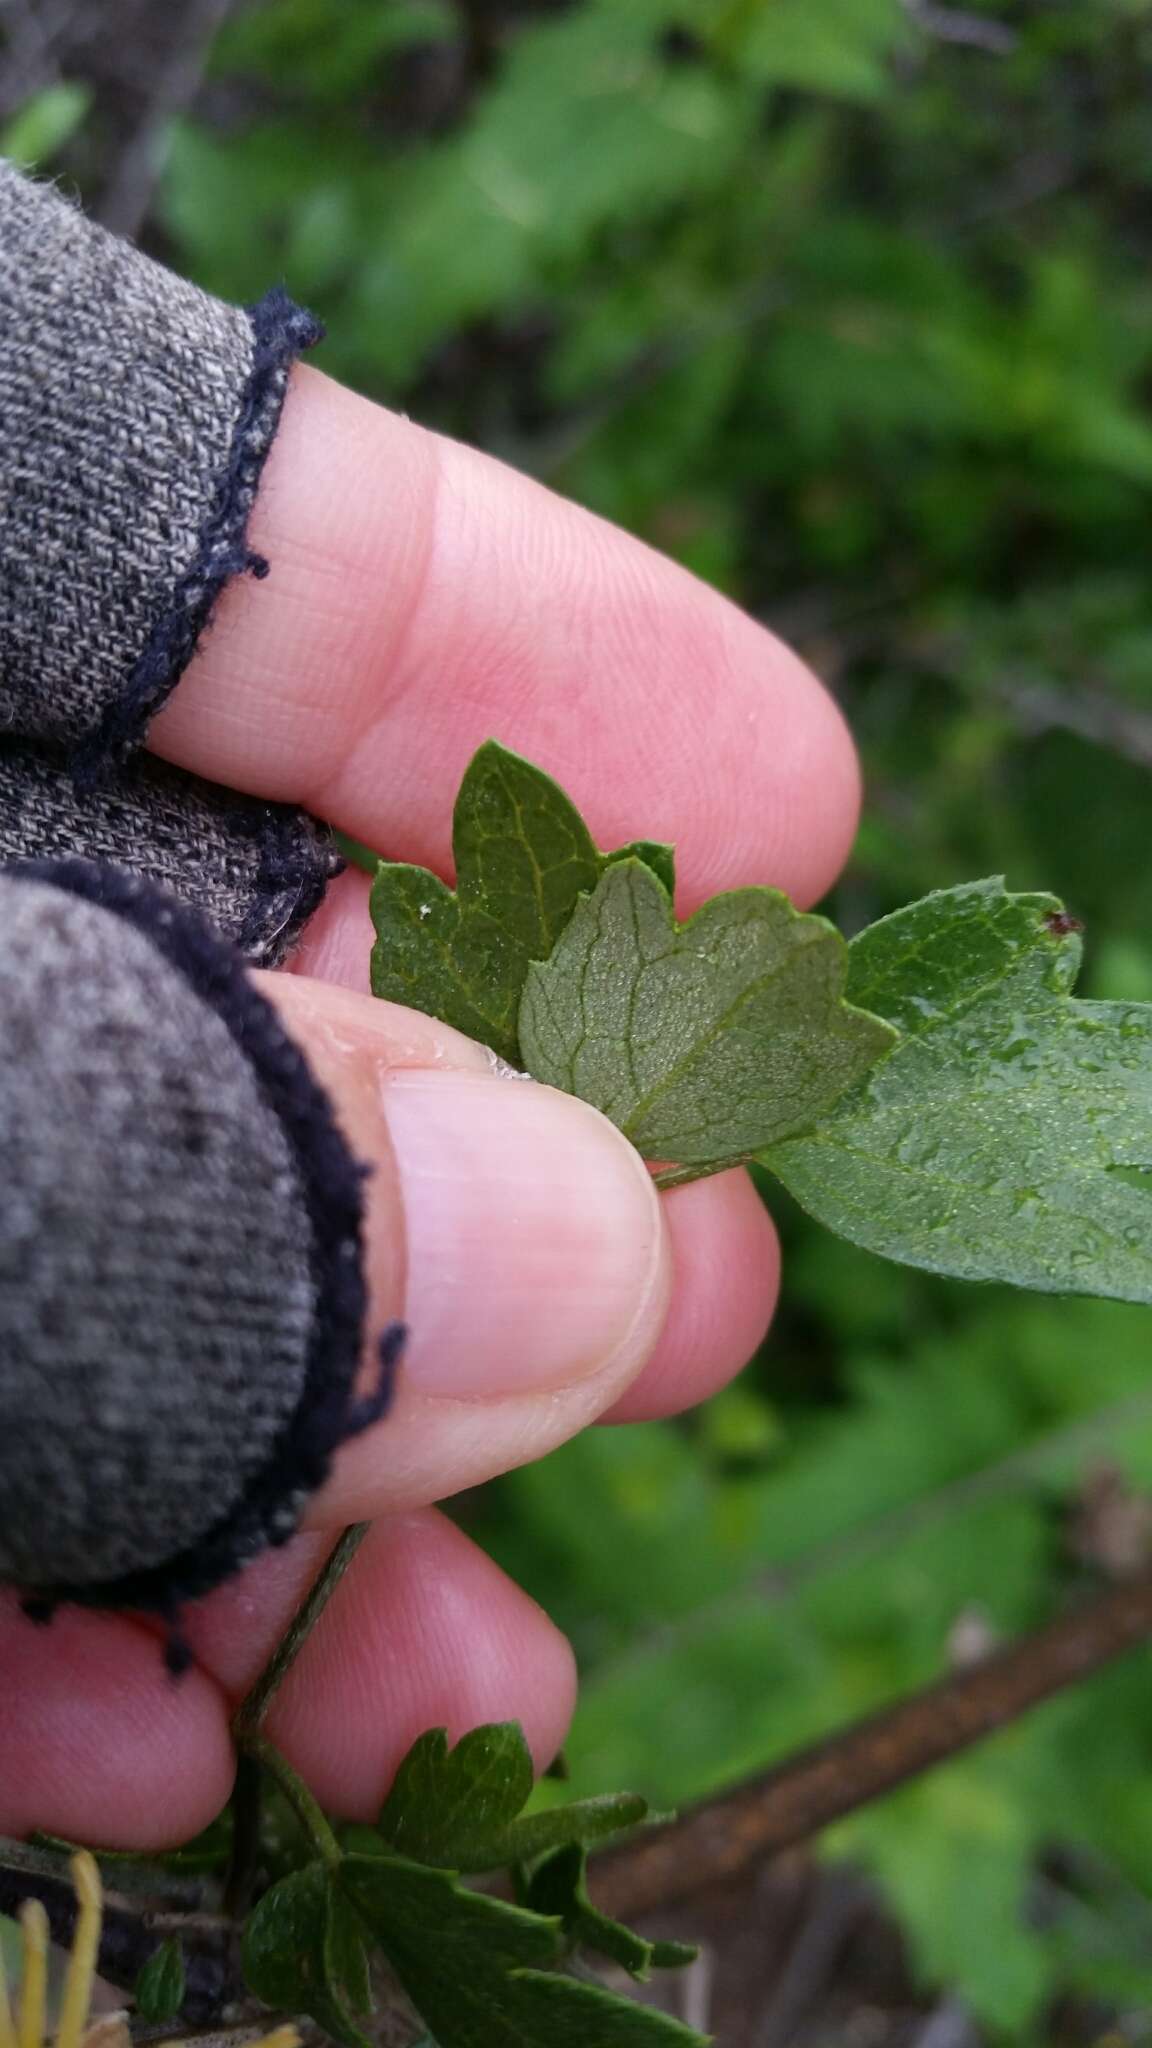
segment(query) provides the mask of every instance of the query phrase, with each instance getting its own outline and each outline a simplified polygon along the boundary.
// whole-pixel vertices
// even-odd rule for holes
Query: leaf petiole
[[[291,1668],[366,1536],[370,1524],[360,1522],[349,1525],[343,1532],[263,1670],[233,1716],[232,1733],[238,1747],[251,1753],[250,1737],[258,1731],[282,1682]]]
[[[267,1770],[288,1801],[320,1860],[331,1870],[337,1869],[343,1861],[344,1853],[330,1824],[310,1790],[284,1757],[263,1735],[253,1731],[244,1736],[244,1753]]]
[[[342,1851],[334,1833],[317,1801],[290,1765],[260,1731],[271,1703],[364,1540],[370,1525],[362,1521],[345,1528],[266,1665],[232,1718],[232,1734],[241,1758],[241,1792],[247,1798],[254,1792],[242,1769],[245,1760],[263,1767],[280,1787],[300,1821],[316,1853],[329,1869],[341,1862]],[[237,1842],[230,1884],[241,1883],[244,1849]]]

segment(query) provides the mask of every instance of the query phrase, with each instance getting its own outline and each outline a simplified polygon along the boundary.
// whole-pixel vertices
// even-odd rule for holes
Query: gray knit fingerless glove
[[[171,891],[179,900],[202,913],[257,966],[277,966],[283,961],[340,865],[331,834],[301,810],[234,795],[141,753],[92,789],[78,793],[65,761],[32,743],[0,737],[0,867],[14,859],[76,856],[117,864]]]
[[[355,1402],[365,1295],[361,1249],[361,1174],[304,1059],[229,947],[160,892],[114,871],[72,863],[27,865],[0,873],[0,1259],[0,1578],[21,1586],[40,1611],[61,1598],[156,1609],[168,1615],[293,1529],[341,1441],[381,1413],[399,1332],[383,1343],[384,1376],[367,1403]]]
[[[88,221],[60,193],[0,163],[0,728],[67,749],[89,781],[131,750],[188,663],[224,582],[245,568],[261,576],[269,566],[247,549],[246,530],[263,463],[277,426],[291,360],[320,334],[313,318],[276,290],[248,312],[221,304]]]

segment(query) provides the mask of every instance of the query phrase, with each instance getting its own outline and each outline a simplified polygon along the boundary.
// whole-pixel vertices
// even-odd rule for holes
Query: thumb
[[[498,1069],[489,1052],[417,1013],[300,976],[256,976],[324,1088],[355,1156],[368,1167],[365,1253],[371,1300],[368,1338],[398,1315],[410,1326],[397,1399],[386,1421],[346,1448],[309,1518],[322,1523],[359,1519],[445,1497],[552,1449],[615,1403],[642,1368],[661,1330],[669,1298],[670,1264],[659,1199],[641,1159],[607,1120],[583,1102]]]

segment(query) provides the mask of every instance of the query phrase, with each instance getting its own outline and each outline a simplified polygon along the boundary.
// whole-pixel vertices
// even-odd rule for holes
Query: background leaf
[[[19,164],[31,166],[52,161],[79,129],[90,108],[92,95],[82,83],[62,81],[46,87],[23,106],[17,114],[0,128],[0,154]]]

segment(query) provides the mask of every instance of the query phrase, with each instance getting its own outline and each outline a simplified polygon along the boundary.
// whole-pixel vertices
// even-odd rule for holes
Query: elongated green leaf
[[[529,963],[547,958],[582,893],[593,889],[612,855],[599,854],[578,811],[555,782],[537,767],[491,741],[476,753],[462,780],[453,816],[453,850],[457,881],[455,892],[424,868],[382,862],[372,890],[371,907],[377,935],[372,957],[372,985],[375,995],[423,1009],[485,1043],[508,1061],[518,1062],[517,1011]],[[635,851],[670,877],[671,849],[646,843]]]
[[[809,1126],[895,1042],[891,1026],[843,1002],[848,950],[835,928],[820,918],[801,915],[775,890],[749,888],[711,899],[685,926],[676,924],[667,892],[646,865],[632,858],[609,867],[591,897],[581,902],[547,963],[529,968],[519,1020],[523,1058],[531,1074],[601,1107],[647,1157],[688,1165],[723,1165]]]
[[[51,161],[68,142],[86,118],[92,99],[91,89],[84,84],[62,80],[46,87],[24,105],[0,130],[0,155],[20,164],[33,165]]]
[[[528,1862],[548,1851],[568,1844],[589,1845],[626,1829],[641,1825],[648,1817],[648,1803],[641,1795],[627,1792],[590,1797],[522,1817],[511,1828],[505,1840],[502,1862]]]
[[[700,2036],[659,2014],[548,1968],[563,1951],[560,1922],[460,1887],[450,1874],[399,1858],[348,1857],[341,1868],[340,1885],[377,1940],[439,2048],[589,2048],[703,2048]]]
[[[652,2007],[639,2005],[588,1982],[559,1973],[522,1971],[511,1981],[506,2033],[484,2037],[484,2048],[495,2038],[513,2048],[652,2048],[708,2048],[706,2037]],[[481,2039],[467,2040],[459,2035],[459,2048],[481,2048]],[[451,2043],[442,2040],[440,2048],[451,2048]]]
[[[767,1150],[763,1160],[814,1215],[851,1240],[894,1259],[970,1279],[997,1279],[1036,1289],[1152,1301],[1152,1006],[1075,1000],[1070,994],[1081,956],[1077,931],[1053,898],[1009,895],[1002,881],[992,880],[932,895],[862,934],[852,947],[851,993],[899,1023],[907,1035],[898,1048],[834,1107],[815,1131]]]
[[[135,1999],[138,2012],[142,2019],[151,2023],[167,2023],[177,2017],[185,1996],[185,1968],[180,1942],[170,1937],[160,1945],[140,1971],[135,1984]]]

